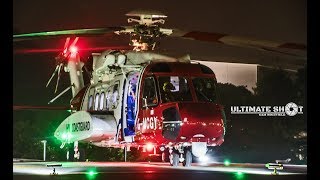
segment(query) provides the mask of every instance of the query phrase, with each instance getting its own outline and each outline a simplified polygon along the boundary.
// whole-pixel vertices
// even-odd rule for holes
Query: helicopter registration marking
[[[89,131],[90,129],[90,122],[88,121],[86,122],[77,122],[70,124],[66,124],[66,131],[69,132],[70,130],[71,127],[71,132],[85,131]]]
[[[152,129],[156,130],[157,129],[157,125],[158,117],[156,116],[154,117],[144,117],[142,120],[142,129]]]

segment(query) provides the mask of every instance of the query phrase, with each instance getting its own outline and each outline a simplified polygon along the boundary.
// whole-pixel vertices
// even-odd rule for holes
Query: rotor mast
[[[156,45],[160,38],[170,35],[173,31],[174,30],[170,29],[161,28],[160,25],[165,23],[165,20],[159,18],[167,18],[167,16],[159,12],[149,11],[133,11],[128,13],[125,15],[131,17],[129,18],[128,19],[128,23],[133,23],[131,22],[138,23],[134,25],[126,28],[126,29],[118,31],[115,31],[116,34],[130,34],[130,41],[129,45],[134,47],[133,50],[135,51],[139,51],[154,50]]]

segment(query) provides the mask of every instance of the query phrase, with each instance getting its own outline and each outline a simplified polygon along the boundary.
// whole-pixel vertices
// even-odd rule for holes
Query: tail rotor
[[[54,71],[51,76],[46,85],[46,87],[48,87],[54,76],[57,74],[57,79],[54,93],[56,93],[57,92],[60,79],[61,75],[61,69],[63,69],[67,64],[70,57],[72,53],[77,53],[75,50],[75,46],[79,38],[80,37],[76,37],[70,45],[70,37],[68,37],[65,42],[64,47],[62,52],[58,54],[59,55],[55,57],[56,62],[56,66]]]

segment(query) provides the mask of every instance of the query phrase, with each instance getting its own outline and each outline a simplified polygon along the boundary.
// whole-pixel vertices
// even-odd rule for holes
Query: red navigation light
[[[67,53],[67,49],[68,48],[64,49],[63,53],[66,54]]]
[[[146,146],[147,151],[152,151],[154,147],[153,146],[151,143],[147,143]]]
[[[78,48],[75,46],[70,46],[70,52],[73,53],[77,53],[78,52]]]

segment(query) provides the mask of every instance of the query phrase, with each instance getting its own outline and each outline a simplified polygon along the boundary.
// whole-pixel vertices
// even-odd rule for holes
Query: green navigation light
[[[93,169],[89,170],[87,173],[86,171],[86,175],[88,179],[92,179],[95,178],[98,173],[97,173],[95,169]]]
[[[230,165],[230,161],[229,160],[225,160],[224,163],[225,166],[229,166]]]
[[[73,135],[69,132],[65,133],[63,133],[61,137],[63,140],[70,140],[72,136]]]
[[[61,139],[67,139],[67,133],[63,133],[61,137],[63,138]]]
[[[235,175],[236,177],[236,179],[243,179],[244,175],[244,173],[240,171],[237,171]]]

